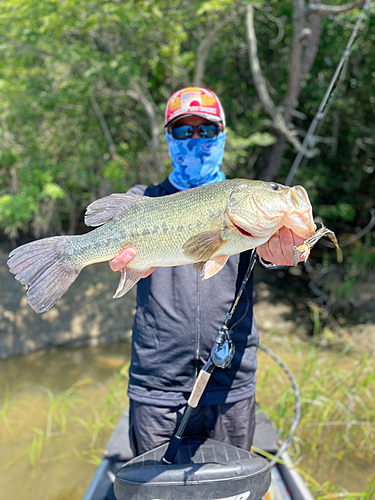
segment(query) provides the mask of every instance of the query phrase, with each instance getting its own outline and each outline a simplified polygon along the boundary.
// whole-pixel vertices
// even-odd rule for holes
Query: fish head
[[[290,229],[299,236],[306,239],[312,236],[316,230],[316,226],[313,219],[312,207],[306,190],[301,186],[294,186],[289,188],[288,205],[290,209],[286,211],[282,220],[284,226]]]
[[[230,220],[243,235],[244,237],[257,239],[257,245],[263,244],[279,229],[283,226],[287,227],[300,237],[307,238],[311,236],[315,230],[312,213],[312,208],[306,191],[302,186],[288,187],[274,182],[250,181],[245,180],[240,182],[231,193],[227,208],[227,214]]]

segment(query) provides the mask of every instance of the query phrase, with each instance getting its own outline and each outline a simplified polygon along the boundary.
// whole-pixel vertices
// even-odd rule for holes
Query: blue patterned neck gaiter
[[[172,135],[166,133],[166,137],[169,148],[174,170],[169,176],[169,180],[173,186],[180,190],[184,190],[216,182],[225,180],[225,175],[220,169],[223,156],[225,142],[226,132],[225,132],[212,139],[200,138],[194,138],[187,140],[180,140],[174,139]]]

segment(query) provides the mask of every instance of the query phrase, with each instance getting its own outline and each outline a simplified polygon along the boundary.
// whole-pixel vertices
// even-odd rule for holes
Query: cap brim
[[[165,125],[165,128],[169,126],[173,123],[182,118],[188,116],[198,116],[215,123],[222,122],[222,118],[208,113],[203,113],[197,112],[195,113],[182,113],[182,114],[175,117],[171,120]]]

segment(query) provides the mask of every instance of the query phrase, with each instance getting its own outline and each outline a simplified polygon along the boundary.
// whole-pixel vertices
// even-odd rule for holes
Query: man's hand
[[[272,263],[276,265],[284,265],[293,266],[292,253],[294,246],[298,247],[304,243],[304,239],[299,237],[289,229],[284,226],[274,234],[266,243],[258,247],[257,250],[258,255],[264,260]],[[304,261],[305,259],[301,256],[298,261]]]
[[[112,259],[109,263],[110,267],[111,267],[112,271],[120,271],[126,267],[136,255],[136,249],[133,247],[126,247],[121,253]],[[143,277],[144,279],[151,274],[156,268],[150,268],[147,272]]]

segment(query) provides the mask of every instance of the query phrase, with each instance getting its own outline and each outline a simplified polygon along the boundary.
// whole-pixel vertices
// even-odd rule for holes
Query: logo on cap
[[[166,125],[179,116],[187,114],[191,114],[199,116],[215,122],[221,121],[225,124],[225,114],[218,98],[215,94],[207,89],[192,87],[187,87],[189,88],[182,89],[172,95],[168,102],[166,112],[165,119]]]

